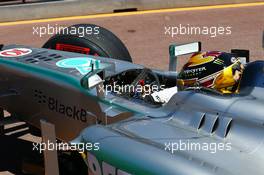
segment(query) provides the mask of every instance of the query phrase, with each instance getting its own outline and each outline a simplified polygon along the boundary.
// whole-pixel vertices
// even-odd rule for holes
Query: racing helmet
[[[223,52],[215,51],[211,51],[207,52],[199,52],[192,55],[188,61],[183,67],[181,71],[178,76],[177,81],[178,88],[181,90],[192,87],[202,87],[211,88],[216,90],[222,93],[233,93],[238,92],[239,83],[241,78],[242,73],[244,69],[244,66],[236,56],[235,54]]]

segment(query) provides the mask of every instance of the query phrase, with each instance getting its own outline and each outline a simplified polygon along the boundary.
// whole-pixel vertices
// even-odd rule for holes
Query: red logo
[[[0,56],[5,57],[15,57],[24,56],[29,54],[33,51],[31,49],[25,48],[12,48],[14,49],[10,49],[4,50],[0,52]]]

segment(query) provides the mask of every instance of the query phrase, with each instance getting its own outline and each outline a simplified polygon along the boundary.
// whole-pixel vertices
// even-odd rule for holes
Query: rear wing
[[[176,71],[178,56],[195,53],[201,51],[201,42],[191,42],[193,43],[179,44],[181,45],[175,44],[171,44],[169,47],[169,56],[170,54],[169,63],[169,71]],[[249,50],[237,49],[233,49],[232,48],[231,53],[235,54],[236,57],[239,58],[242,63],[245,64],[249,62]],[[264,46],[264,32],[263,34],[263,48]]]

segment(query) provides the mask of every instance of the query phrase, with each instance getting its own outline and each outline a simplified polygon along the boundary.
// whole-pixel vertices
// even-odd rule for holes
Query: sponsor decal
[[[54,112],[65,116],[72,119],[80,121],[84,123],[87,123],[88,119],[87,118],[91,116],[95,116],[96,115],[91,112],[87,111],[87,110],[75,105],[73,105],[65,104],[58,99],[54,97],[48,96],[46,96],[43,92],[39,90],[35,90],[34,96],[38,103],[39,104],[40,104],[43,106],[47,106],[48,109],[52,112]]]
[[[60,103],[57,99],[50,97],[48,99],[48,109],[54,112],[56,112],[66,116],[75,120],[78,120],[85,123],[87,122],[87,117],[86,119],[87,114],[86,110],[81,108],[79,108],[76,106],[75,105],[71,106]]]
[[[87,57],[78,57],[76,58],[69,58],[58,61],[56,64],[58,67],[67,68],[73,68],[75,69],[83,75],[87,74],[88,73],[92,70],[92,64],[95,64],[94,69],[98,69],[99,67],[100,62],[101,61],[97,60]]]
[[[199,68],[192,69],[184,70],[184,72],[185,74],[196,73],[204,71],[206,71],[206,67],[201,67]]]
[[[222,60],[218,58],[219,59],[215,59],[215,61],[213,63],[220,65],[224,65],[224,60]],[[232,60],[231,59],[231,61],[232,61]]]
[[[25,48],[14,48],[10,49],[4,50],[0,52],[0,56],[5,57],[18,57],[27,55],[31,53],[32,51],[31,49]]]

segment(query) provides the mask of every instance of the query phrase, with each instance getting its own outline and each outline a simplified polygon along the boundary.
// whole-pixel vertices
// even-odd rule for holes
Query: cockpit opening
[[[133,100],[134,101],[146,103],[150,104],[159,105],[166,103],[170,98],[173,94],[177,93],[176,80],[176,74],[168,73],[167,74],[162,72],[152,70],[147,68],[141,69],[133,69],[125,71],[110,77],[106,78],[104,85],[106,91],[118,96]]]

